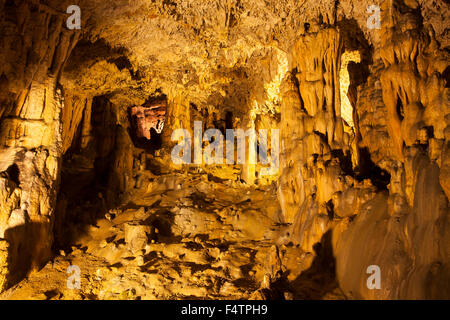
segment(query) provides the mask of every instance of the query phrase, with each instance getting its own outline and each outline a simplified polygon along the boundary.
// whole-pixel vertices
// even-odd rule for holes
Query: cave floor
[[[279,207],[274,186],[250,187],[238,182],[209,181],[207,174],[171,174],[150,177],[129,195],[124,205],[110,211],[95,223],[84,227],[69,249],[62,250],[39,271],[31,273],[27,278],[1,295],[0,299],[48,299],[57,300],[138,299],[344,299],[332,276],[318,272],[307,272],[307,276],[290,283],[280,279],[273,283],[274,275],[281,275],[283,268],[275,244],[287,227],[278,222]],[[311,255],[300,254],[295,259],[299,270],[304,270],[311,265]],[[80,276],[79,288],[77,284],[77,269]]]

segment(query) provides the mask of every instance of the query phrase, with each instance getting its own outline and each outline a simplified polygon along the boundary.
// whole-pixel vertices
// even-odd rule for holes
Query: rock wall
[[[1,168],[2,174],[0,181],[0,237],[9,249],[0,251],[3,256],[0,260],[8,262],[0,265],[0,283],[4,286],[13,284],[22,278],[31,270],[39,268],[50,256],[51,252],[53,219],[58,183],[61,156],[63,151],[62,124],[61,114],[64,104],[63,92],[58,85],[58,78],[63,66],[78,38],[78,33],[66,30],[63,25],[65,16],[42,4],[35,4],[24,1],[12,2],[0,2],[2,15],[1,38],[2,44],[0,73],[3,79],[0,127],[0,150],[2,161],[7,158],[11,159]]]
[[[92,0],[79,1],[83,16],[83,31],[68,30],[65,25],[67,1],[0,1],[0,35],[0,273],[0,290],[17,282],[49,258],[53,237],[62,238],[74,211],[70,211],[78,189],[60,193],[56,203],[63,157],[69,182],[80,174],[79,188],[99,180],[102,188],[108,187],[97,199],[104,208],[126,200],[127,192],[137,184],[136,166],[145,167],[147,158],[137,151],[130,136],[129,107],[142,105],[152,96],[167,95],[168,102],[161,152],[155,153],[164,170],[181,169],[171,165],[170,156],[172,131],[181,128],[193,131],[193,121],[203,120],[205,128],[281,129],[280,177],[278,183],[278,196],[281,206],[281,222],[287,224],[286,233],[278,237],[273,260],[282,261],[290,279],[310,266],[319,244],[332,250],[338,282],[348,298],[440,298],[449,296],[449,267],[450,124],[448,80],[449,69],[448,4],[441,0],[376,0],[373,4],[381,6],[381,29],[368,29],[367,2],[344,0],[309,0],[231,1],[225,6],[220,0],[201,3],[182,1],[120,1],[114,4]],[[257,166],[249,164],[220,174],[226,179],[239,177],[250,185],[261,181]],[[381,268],[381,290],[368,290],[366,269],[373,264]],[[353,121],[343,121],[341,97],[341,66],[348,68],[348,100],[344,117]],[[342,55],[357,51],[360,63],[342,62]],[[299,267],[296,261],[307,256]]]
[[[292,49],[291,71],[283,81],[281,116],[282,142],[281,165],[283,169],[279,182],[279,197],[285,221],[291,223],[286,242],[298,243],[304,252],[314,252],[317,244],[332,241],[338,281],[347,297],[362,299],[409,299],[444,298],[449,296],[448,195],[447,170],[447,125],[449,98],[445,75],[450,60],[447,53],[436,39],[433,27],[423,25],[424,9],[415,1],[383,1],[382,6],[383,18],[378,36],[365,35],[372,46],[369,51],[361,40],[356,46],[351,44],[352,34],[338,21],[337,26],[310,26],[309,31],[296,42]],[[370,76],[365,80],[357,79],[363,68],[354,66],[350,81],[361,83],[349,90],[354,109],[354,128],[348,127],[340,118],[339,79],[340,59],[343,51],[359,49],[362,56],[370,53],[372,62],[369,69]],[[371,290],[367,284],[369,266],[378,266],[381,271],[381,289]],[[329,241],[325,236],[331,229],[333,237]]]

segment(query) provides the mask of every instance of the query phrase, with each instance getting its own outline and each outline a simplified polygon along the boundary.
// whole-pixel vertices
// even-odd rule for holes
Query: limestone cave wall
[[[313,268],[316,260],[329,265],[345,298],[368,299],[438,299],[450,297],[450,141],[448,1],[402,0],[210,1],[122,1],[104,2],[93,0],[65,1],[0,0],[0,221],[0,293],[39,269],[54,256],[56,248],[67,247],[80,231],[70,231],[73,223],[93,224],[98,217],[82,212],[106,212],[130,201],[130,194],[151,185],[158,174],[192,171],[192,166],[173,165],[170,158],[173,130],[184,128],[193,133],[194,121],[202,121],[204,130],[215,127],[223,131],[230,128],[280,130],[280,170],[273,178],[261,178],[261,167],[254,164],[205,166],[196,169],[221,182],[228,180],[262,188],[275,186],[280,210],[270,218],[283,228],[270,236],[274,246],[265,259],[270,281],[257,273],[262,288],[281,281],[293,281]],[[161,146],[136,144],[135,137],[153,138],[148,131],[157,122],[136,127],[131,120],[149,102],[164,96],[164,112],[154,117],[164,122],[164,128],[158,127]],[[67,29],[67,6],[75,4],[82,8],[82,28]],[[370,290],[367,285],[367,269],[374,265],[381,267],[382,290]],[[380,28],[369,28],[369,5],[381,7]],[[259,235],[269,222],[257,226],[257,218],[247,227]]]
[[[293,223],[289,239],[297,243],[308,252],[331,230],[338,282],[348,297],[376,299],[406,299],[443,298],[448,296],[448,231],[448,196],[445,192],[445,152],[447,143],[445,119],[448,113],[448,90],[444,73],[448,65],[448,52],[438,45],[434,32],[424,27],[418,4],[385,1],[382,8],[384,13],[379,39],[370,49],[371,58],[370,75],[359,88],[353,103],[355,111],[355,128],[351,128],[341,119],[339,97],[337,93],[340,58],[344,50],[368,50],[364,43],[354,48],[348,47],[346,27],[338,28],[319,27],[317,33],[304,35],[294,46],[292,67],[297,67],[284,80],[281,127],[286,129],[283,137],[282,166],[283,170],[279,183],[279,197],[285,219]],[[380,266],[385,285],[382,290],[370,290],[366,284],[366,269],[373,265]],[[356,140],[356,148],[351,147]]]

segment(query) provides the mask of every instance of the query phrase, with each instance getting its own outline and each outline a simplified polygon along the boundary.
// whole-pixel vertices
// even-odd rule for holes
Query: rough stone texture
[[[13,284],[25,276],[30,269],[37,269],[51,257],[52,231],[52,220],[56,199],[59,177],[59,169],[62,152],[62,126],[61,111],[64,105],[63,94],[58,83],[58,76],[78,37],[78,33],[70,32],[63,27],[63,16],[45,6],[37,5],[22,1],[15,3],[2,1],[0,5],[2,14],[1,39],[2,44],[0,73],[4,79],[1,111],[0,145],[4,148],[22,148],[21,153],[6,176],[2,176],[2,196],[0,205],[2,220],[0,227],[0,237],[9,241],[9,272],[7,278],[8,284]]]
[[[446,124],[443,120],[448,112],[449,98],[443,74],[448,65],[448,53],[440,49],[433,32],[422,30],[420,18],[414,10],[417,6],[412,2],[407,4],[395,3],[385,3],[384,10],[390,10],[393,15],[383,20],[380,54],[383,64],[374,68],[374,76],[379,75],[381,81],[372,87],[366,86],[360,92],[361,98],[357,108],[362,127],[362,143],[369,148],[373,161],[390,173],[389,196],[379,195],[361,208],[353,224],[344,227],[343,238],[337,241],[337,273],[344,290],[349,296],[371,298],[441,299],[449,296],[448,275],[449,262],[448,231],[448,197],[444,193],[447,187],[441,176],[446,173],[440,170],[445,151],[443,147],[449,142],[444,134]],[[364,272],[368,265],[380,265],[385,283],[381,291],[369,291],[364,283],[355,280],[354,272]],[[359,255],[359,259],[350,259],[349,252]],[[366,92],[378,99],[365,99]],[[386,143],[379,144],[380,139]]]
[[[286,221],[293,222],[291,239],[297,241],[305,251],[313,252],[313,248],[330,229],[333,234],[333,249],[337,264],[336,272],[338,280],[348,298],[405,299],[446,298],[449,294],[448,277],[448,195],[443,194],[446,189],[445,171],[439,170],[446,158],[443,154],[447,141],[444,134],[449,103],[448,90],[444,73],[449,63],[448,53],[442,50],[435,38],[435,33],[422,28],[416,2],[385,1],[382,6],[383,12],[382,28],[373,55],[374,62],[367,83],[360,86],[356,106],[356,131],[343,130],[336,85],[342,49],[353,49],[346,40],[348,29],[318,29],[316,33],[301,38],[293,48],[292,66],[297,66],[296,73],[286,77],[283,95],[281,128],[285,130],[283,148],[279,195]],[[366,285],[366,268],[375,264],[381,267],[382,290],[370,290]],[[349,159],[347,153],[356,137],[360,151]],[[389,173],[388,196],[380,190]],[[360,44],[359,50],[364,54],[364,45]]]
[[[82,263],[100,268],[90,270],[89,287],[82,297],[159,298],[176,297],[247,298],[325,298],[336,293],[336,281],[346,298],[385,299],[450,298],[450,228],[449,215],[450,178],[449,47],[448,20],[450,8],[447,1],[412,0],[342,1],[324,0],[164,1],[126,0],[108,1],[86,0],[74,1],[82,8],[82,30],[68,30],[65,26],[69,1],[0,1],[0,238],[0,290],[10,287],[51,259],[51,248],[68,248],[73,244],[88,245],[94,256],[74,250],[74,257]],[[271,178],[260,177],[261,166],[173,166],[170,157],[172,131],[181,128],[192,131],[194,121],[203,121],[203,128],[281,129],[280,172]],[[145,150],[133,144],[130,113],[137,116],[146,102],[161,96],[167,97],[161,150]],[[24,292],[45,299],[37,285],[48,273],[61,280],[68,262],[60,256],[53,271],[49,263]],[[381,30],[367,28],[367,6],[381,5]],[[381,271],[381,290],[368,290],[366,269],[377,264]],[[116,277],[124,269],[111,267],[118,263],[135,268],[123,284]],[[146,115],[139,135],[147,137],[149,127],[155,127],[155,117]],[[124,289],[134,278],[146,276],[146,282],[132,293]],[[277,184],[277,199],[250,188],[272,188],[271,183]],[[122,229],[129,214],[140,227]],[[113,236],[125,238],[125,248],[117,241],[109,239]],[[65,291],[64,298],[83,298]],[[86,233],[96,239],[93,244],[83,237]],[[172,178],[172,171],[184,172],[179,178]],[[350,63],[347,56],[355,54],[359,57]],[[107,213],[99,228],[92,227]],[[108,235],[104,226],[117,228]],[[129,248],[136,261],[129,262]],[[109,268],[98,267],[107,260]],[[173,285],[166,279],[178,279]],[[94,280],[94,274],[105,282]]]

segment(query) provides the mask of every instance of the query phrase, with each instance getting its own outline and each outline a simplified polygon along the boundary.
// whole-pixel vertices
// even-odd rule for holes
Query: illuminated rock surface
[[[170,175],[146,180],[141,189],[135,191],[131,198],[135,208],[122,207],[107,213],[106,218],[97,220],[96,225],[79,231],[82,235],[66,253],[50,263],[42,270],[6,293],[3,297],[13,299],[32,298],[91,299],[131,299],[139,297],[143,299],[184,298],[249,298],[261,295],[272,295],[283,297],[282,288],[271,288],[271,282],[275,282],[283,268],[281,262],[286,258],[283,251],[301,253],[297,248],[275,248],[272,241],[275,235],[280,233],[283,227],[278,224],[276,194],[272,188],[259,189],[238,184],[224,184],[209,182],[204,175]],[[78,265],[81,271],[81,291],[74,291],[67,288],[67,269],[71,265]],[[311,294],[303,287],[283,288],[287,293],[295,289],[294,297],[303,298]],[[343,297],[332,283],[325,289],[331,297]],[[301,266],[311,259],[300,253],[297,263]],[[265,278],[269,280],[268,287],[262,287]]]
[[[143,1],[77,0],[82,12],[80,31],[66,28],[68,1],[0,1],[0,290],[5,298],[61,299],[264,298],[285,299],[450,299],[450,200],[449,5],[447,1],[411,0],[352,1],[348,0]],[[280,129],[280,168],[275,176],[263,176],[261,164],[178,166],[171,161],[172,132],[184,128],[193,136],[194,121],[201,121],[204,129]],[[72,264],[81,269],[81,290],[67,289],[67,269]],[[371,265],[381,269],[381,289],[370,289],[367,282]],[[368,6],[380,6],[380,28],[370,28]]]

